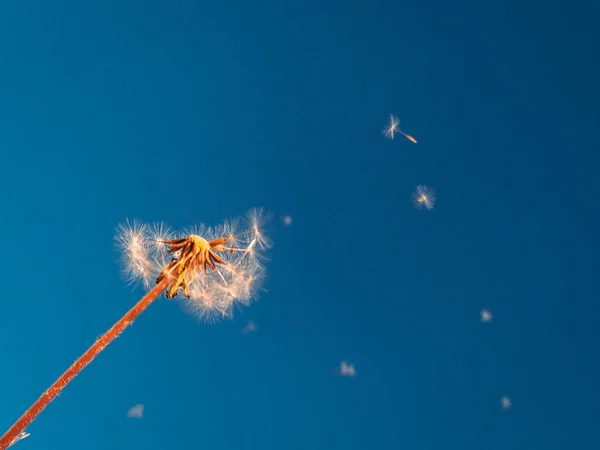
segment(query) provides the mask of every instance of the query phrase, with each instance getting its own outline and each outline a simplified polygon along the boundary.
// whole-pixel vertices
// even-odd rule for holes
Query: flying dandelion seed
[[[493,317],[489,310],[483,309],[480,314],[481,316],[481,321],[482,323],[486,323],[491,321]]]
[[[335,373],[344,376],[354,377],[356,374],[355,368],[353,364],[342,361],[339,366],[338,369],[336,369]]]
[[[126,416],[129,418],[142,418],[144,413],[144,406],[143,404],[139,404],[130,408],[127,412]]]
[[[512,405],[512,403],[510,399],[506,396],[503,396],[501,399],[501,405],[504,410],[508,410]]]
[[[247,334],[256,330],[256,326],[254,322],[253,321],[249,321],[247,325],[243,327],[241,331],[242,333],[243,334]]]
[[[287,215],[282,218],[283,223],[287,226],[289,226],[291,225],[293,220],[291,216]]]
[[[424,207],[427,209],[433,209],[436,199],[436,194],[434,190],[423,185],[418,185],[416,190],[413,194],[413,200],[416,208],[420,209]]]
[[[395,135],[395,134],[399,132],[399,128],[400,122],[398,118],[393,115],[390,114],[389,119],[390,117],[390,123],[383,131],[384,136],[389,139],[393,140]]]
[[[390,123],[383,131],[384,136],[389,139],[393,140],[396,134],[401,134],[410,141],[415,144],[417,144],[417,140],[412,136],[404,132],[400,128],[400,120],[394,115],[390,114]]]
[[[144,286],[149,287],[154,279],[155,286],[134,306],[104,334],[96,339],[93,345],[63,373],[0,439],[0,450],[4,450],[18,440],[22,433],[45,408],[74,378],[154,301],[164,292],[169,300],[183,294],[189,309],[205,320],[212,321],[231,316],[235,304],[247,304],[256,296],[257,286],[263,275],[262,252],[271,245],[262,228],[268,218],[261,209],[252,209],[247,217],[248,229],[237,233],[238,222],[228,222],[216,228],[212,228],[201,225],[186,233],[175,233],[163,225],[149,226],[136,221],[123,223],[117,228],[116,241],[122,252],[123,274],[128,281],[141,281]]]

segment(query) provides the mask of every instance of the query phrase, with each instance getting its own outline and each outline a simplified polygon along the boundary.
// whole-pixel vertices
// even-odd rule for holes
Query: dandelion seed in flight
[[[501,400],[501,405],[504,410],[508,410],[512,405],[512,403],[510,399],[506,396],[503,396]]]
[[[400,120],[394,115],[390,114],[390,123],[383,131],[384,136],[389,139],[393,140],[396,134],[402,135],[410,141],[415,144],[417,144],[417,140],[412,136],[404,132],[400,128]]]
[[[481,321],[482,323],[486,323],[491,321],[493,317],[489,310],[483,309],[480,314],[481,316]]]
[[[139,404],[130,408],[127,412],[126,416],[129,418],[142,418],[144,413],[144,406],[143,404]]]
[[[339,368],[334,372],[342,376],[346,376],[353,377],[357,374],[356,373],[354,365],[345,361],[341,361]]]
[[[436,194],[434,190],[423,185],[418,185],[416,190],[413,194],[413,200],[415,207],[419,209],[423,208],[429,209],[433,209],[436,199]]]
[[[253,321],[249,321],[247,325],[242,328],[242,334],[247,334],[256,330],[256,326],[254,322]]]
[[[291,225],[293,220],[291,216],[287,215],[282,218],[283,223],[287,226],[289,226]]]

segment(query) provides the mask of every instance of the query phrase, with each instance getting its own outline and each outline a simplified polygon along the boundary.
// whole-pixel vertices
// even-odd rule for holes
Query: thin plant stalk
[[[82,370],[90,363],[144,311],[169,285],[169,278],[165,277],[103,335],[97,339],[95,343],[64,372],[25,412],[14,424],[0,439],[0,450],[6,450],[13,440],[31,424],[35,419]]]

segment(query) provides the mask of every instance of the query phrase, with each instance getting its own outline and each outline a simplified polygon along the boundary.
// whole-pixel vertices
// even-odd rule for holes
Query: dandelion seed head
[[[117,239],[126,263],[124,272],[129,279],[141,279],[148,288],[152,282],[167,283],[166,297],[171,299],[181,294],[186,297],[185,308],[203,321],[214,322],[218,319],[230,317],[236,304],[248,305],[257,295],[260,282],[264,276],[263,251],[271,244],[261,228],[266,218],[262,210],[254,209],[248,215],[248,230],[238,231],[239,221],[229,221],[217,227],[208,227],[202,224],[187,229],[182,233],[175,233],[163,224],[149,226],[136,222],[119,225]]]
[[[413,194],[413,201],[416,208],[421,209],[419,208],[433,209],[434,205],[436,201],[436,195],[435,190],[431,189],[424,185],[418,185],[416,190]]]

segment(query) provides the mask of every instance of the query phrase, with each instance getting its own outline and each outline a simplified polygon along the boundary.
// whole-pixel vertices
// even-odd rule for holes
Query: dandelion
[[[436,194],[434,190],[423,185],[418,185],[416,190],[413,194],[413,200],[416,207],[420,209],[420,208],[424,207],[427,209],[433,209],[436,199]]]
[[[390,123],[383,131],[384,136],[389,139],[393,140],[396,133],[402,135],[412,142],[412,143],[417,144],[417,140],[413,137],[404,132],[400,128],[400,120],[394,115],[390,114]]]
[[[248,229],[237,233],[238,222],[228,222],[214,229],[202,225],[184,233],[174,233],[162,224],[149,226],[136,221],[123,223],[117,228],[116,241],[122,253],[123,273],[127,281],[140,281],[148,289],[154,280],[155,286],[134,306],[103,335],[97,338],[94,344],[62,374],[0,439],[0,450],[4,450],[19,438],[27,427],[79,372],[85,367],[123,331],[155,300],[164,292],[167,300],[183,295],[188,308],[204,320],[213,321],[230,316],[236,304],[248,304],[256,294],[258,283],[264,274],[261,258],[263,251],[271,245],[262,228],[268,217],[259,209],[254,209],[247,215]]]

